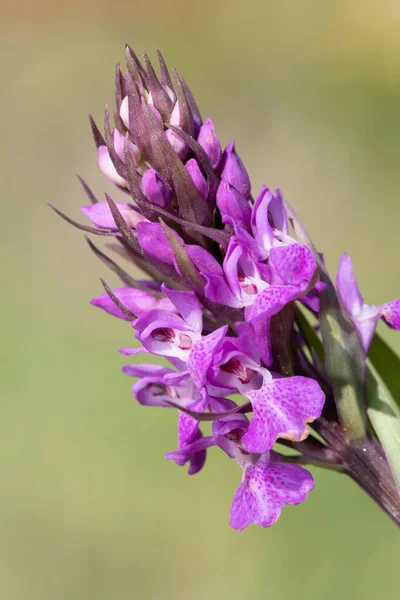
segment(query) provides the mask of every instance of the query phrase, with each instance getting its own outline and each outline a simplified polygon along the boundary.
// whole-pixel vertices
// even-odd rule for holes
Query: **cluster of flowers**
[[[92,120],[100,170],[121,190],[129,194],[133,202],[115,202],[106,194],[106,202],[98,202],[84,182],[91,204],[81,209],[94,226],[78,226],[94,234],[117,238],[111,246],[150,276],[145,280],[136,281],[89,241],[93,250],[121,279],[125,286],[111,290],[104,282],[106,293],[93,299],[92,304],[132,324],[141,347],[120,349],[122,354],[150,353],[170,360],[171,368],[150,364],[129,364],[123,369],[126,374],[139,378],[132,388],[140,405],[179,408],[178,449],[165,456],[179,465],[189,464],[189,475],[199,472],[205,463],[207,449],[218,446],[243,469],[243,475],[231,506],[230,525],[239,530],[252,523],[267,527],[276,522],[284,505],[301,503],[313,487],[312,475],[297,463],[290,462],[272,449],[278,440],[301,442],[309,433],[308,423],[320,418],[325,402],[324,383],[309,367],[301,333],[295,325],[295,301],[318,316],[320,296],[326,286],[320,279],[317,258],[310,249],[290,235],[287,209],[279,190],[273,193],[264,185],[254,201],[249,176],[231,141],[223,151],[210,118],[203,122],[189,87],[174,70],[172,79],[160,53],[160,80],[146,54],[144,67],[128,46],[126,77],[117,65],[115,129],[111,130],[107,108],[104,138]],[[393,327],[400,328],[399,301],[375,307],[363,303],[355,282],[350,259],[343,254],[337,281],[340,295],[359,332],[366,353],[380,316]],[[203,436],[199,423],[212,420],[212,435]],[[229,396],[240,393],[246,400],[239,406]]]

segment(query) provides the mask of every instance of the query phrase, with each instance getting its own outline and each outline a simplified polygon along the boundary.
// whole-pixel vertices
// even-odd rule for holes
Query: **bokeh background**
[[[66,4],[18,1],[1,3],[0,47],[1,83],[2,282],[0,458],[0,597],[5,600],[85,600],[251,598],[399,599],[399,535],[394,526],[354,484],[343,477],[314,469],[316,487],[304,505],[286,508],[280,521],[268,531],[252,527],[239,534],[228,527],[229,506],[241,473],[231,460],[212,452],[206,469],[193,479],[162,456],[176,447],[174,411],[154,411],[136,406],[130,391],[131,381],[119,372],[123,362],[116,349],[130,344],[134,336],[129,326],[91,308],[87,301],[102,291],[98,276],[114,281],[89,251],[80,233],[57,218],[44,204],[51,201],[76,218],[85,199],[74,174],[81,173],[98,194],[112,189],[97,170],[96,155],[87,121],[89,111],[101,122],[104,102],[113,103],[114,63],[123,59],[125,41],[154,57],[156,46],[185,75],[205,116],[212,116],[224,144],[233,138],[250,172],[255,190],[264,182],[281,188],[303,218],[332,270],[343,249],[352,255],[361,287],[370,303],[396,298],[400,290],[399,232],[400,70],[400,6],[398,0],[321,0],[169,1],[136,2],[71,0]],[[388,340],[400,350],[400,337],[385,331]]]

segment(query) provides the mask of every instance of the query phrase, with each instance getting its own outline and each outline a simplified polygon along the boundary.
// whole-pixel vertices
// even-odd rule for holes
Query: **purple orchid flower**
[[[204,465],[206,450],[214,446],[220,447],[230,458],[234,458],[243,471],[242,480],[234,495],[230,513],[230,524],[234,529],[242,530],[252,523],[264,527],[269,527],[277,521],[284,506],[303,502],[314,486],[313,478],[309,472],[298,465],[281,462],[276,454],[272,452],[257,454],[247,452],[243,446],[242,439],[248,425],[247,420],[243,415],[241,419],[236,416],[228,420],[215,421],[213,428],[213,435],[203,438],[199,438],[184,448],[166,455],[166,460],[173,460],[181,466],[190,461],[189,475],[193,473],[192,461],[202,460]]]
[[[222,328],[196,342],[188,359],[188,369],[196,385],[201,389],[209,382],[213,385],[229,388],[242,394],[250,400],[253,410],[253,415],[247,432],[243,439],[244,446],[247,451],[261,454],[271,449],[279,437],[294,441],[303,441],[308,435],[307,424],[318,418],[321,414],[325,400],[325,396],[320,386],[315,380],[301,376],[283,377],[266,369],[260,365],[257,348],[252,347],[248,329],[241,329],[237,338],[225,337],[226,329]]]
[[[400,299],[379,305],[370,305],[365,303],[361,294],[354,275],[352,260],[346,253],[343,253],[340,260],[336,281],[337,288],[344,307],[352,320],[358,333],[365,355],[367,353],[376,329],[379,320],[381,319],[390,327],[400,331]]]
[[[242,530],[252,523],[264,527],[269,527],[277,521],[284,506],[291,504],[299,504],[305,500],[308,494],[314,488],[314,482],[311,474],[300,465],[284,463],[278,460],[274,454],[267,452],[258,457],[250,454],[247,461],[243,465],[243,476],[242,481],[234,496],[230,512],[230,524],[234,529]]]
[[[202,307],[194,292],[169,290],[166,286],[162,286],[162,290],[175,307],[179,314],[160,309],[152,309],[132,323],[137,332],[137,338],[149,352],[161,356],[178,358],[184,361],[188,359],[193,346],[201,338],[202,324]]]
[[[137,280],[89,241],[93,253],[119,277],[124,287],[111,288],[104,282],[105,293],[90,302],[111,315],[132,323],[140,347],[119,349],[124,356],[149,355],[166,358],[173,368],[151,364],[129,364],[122,370],[137,379],[132,390],[140,405],[178,409],[178,449],[165,457],[181,465],[189,463],[189,475],[202,470],[208,449],[217,446],[240,465],[243,475],[231,507],[230,525],[239,530],[252,523],[267,527],[277,520],[284,505],[302,503],[313,486],[312,477],[295,460],[343,469],[366,489],[394,519],[400,522],[389,465],[383,453],[392,446],[382,443],[377,456],[378,440],[370,434],[363,391],[371,392],[366,377],[366,355],[381,317],[391,328],[400,329],[400,300],[376,306],[366,304],[359,291],[349,256],[342,255],[336,282],[341,303],[337,304],[332,284],[319,254],[293,209],[285,202],[279,189],[273,193],[264,185],[254,203],[249,175],[232,141],[223,152],[211,118],[204,121],[188,84],[175,70],[172,78],[162,56],[159,52],[159,76],[146,53],[142,64],[132,49],[126,46],[127,68],[125,75],[117,65],[115,126],[113,130],[106,107],[104,137],[91,118],[100,170],[130,198],[128,202],[99,202],[85,181],[80,181],[91,204],[80,208],[91,224],[80,224],[53,207],[64,219],[88,233],[114,240],[107,246],[146,275],[146,281]],[[364,353],[346,338],[344,309],[356,327]],[[278,439],[301,454],[281,459],[272,449]],[[317,420],[314,426],[322,438],[304,441],[310,429],[308,424]],[[212,421],[212,434],[204,437],[199,422]],[[308,321],[309,314],[299,310],[299,302],[313,312],[318,325]],[[237,403],[228,397],[240,393],[246,400]],[[378,438],[383,427],[373,424]],[[367,450],[358,461],[360,447]],[[326,393],[327,407],[321,419]],[[327,287],[321,307],[320,297]]]
[[[236,305],[242,307],[251,306],[260,292],[269,286],[268,282],[271,278],[271,273],[268,265],[255,261],[245,244],[241,239],[232,236],[230,240],[226,255],[224,260],[223,267],[226,279],[231,290],[238,301]]]

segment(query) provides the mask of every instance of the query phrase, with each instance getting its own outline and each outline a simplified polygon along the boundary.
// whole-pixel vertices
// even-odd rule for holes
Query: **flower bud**
[[[186,144],[179,135],[169,128],[165,133],[167,139],[174,151],[181,160],[184,160],[188,152],[188,148]]]
[[[221,158],[221,149],[220,142],[218,138],[214,132],[214,125],[212,119],[207,119],[201,127],[198,136],[198,142],[202,147],[207,154],[210,160],[213,169],[217,169],[219,165]]]
[[[172,130],[168,129],[165,134],[168,141],[180,159],[184,160],[187,154],[188,150],[187,144],[183,140],[179,135]],[[169,120],[170,124],[176,127],[181,127],[181,113],[179,103],[179,99],[175,104]]]
[[[240,158],[236,152],[234,143],[233,141],[228,144],[222,156],[222,164],[221,177],[235,188],[247,199],[250,197],[250,191],[251,187],[248,174]]]
[[[251,209],[247,200],[243,197],[241,193],[226,180],[222,179],[218,188],[216,197],[217,205],[223,218],[226,215],[230,216],[236,224],[240,225],[249,231],[251,218]]]
[[[143,173],[142,180],[142,190],[147,199],[150,203],[164,208],[169,206],[173,195],[173,191],[162,176],[162,175],[152,168],[150,168]]]
[[[206,200],[208,195],[208,185],[206,180],[200,169],[198,164],[196,160],[193,158],[186,163],[185,167],[193,183],[197,189],[204,200]]]
[[[128,185],[125,179],[124,179],[118,174],[110,157],[108,149],[106,146],[100,146],[98,149],[98,164],[100,169],[107,178],[113,183],[120,187],[128,188]]]
[[[125,96],[121,102],[120,111],[120,116],[123,122],[127,129],[130,129],[129,114],[129,103],[128,96]],[[158,110],[154,107],[152,99],[151,92],[147,98],[147,102],[151,109],[154,115],[161,124],[162,122],[162,118]]]
[[[129,129],[129,103],[128,96],[125,96],[122,101],[121,103],[120,110],[120,116],[125,126]]]
[[[126,180],[121,177],[116,170],[111,158],[107,146],[100,146],[98,150],[98,163],[101,170],[106,177],[113,183],[120,187],[129,188]],[[125,152],[124,148],[125,144],[125,138],[117,129],[113,129],[113,143],[115,151],[122,162],[125,163]],[[129,140],[128,143],[128,147],[134,163],[137,168],[142,160],[142,155],[138,147]]]
[[[123,163],[125,163],[125,136],[120,133],[117,129],[113,129],[113,142],[114,148],[118,156]],[[134,163],[136,167],[139,165],[142,159],[142,155],[138,147],[132,142],[128,139],[128,147]]]
[[[81,212],[85,214],[96,227],[103,229],[109,229],[117,231],[118,228],[111,213],[110,208],[107,202],[99,202],[81,207]],[[136,228],[137,223],[141,221],[146,221],[148,220],[128,203],[115,203],[119,211],[126,222],[132,229]]]

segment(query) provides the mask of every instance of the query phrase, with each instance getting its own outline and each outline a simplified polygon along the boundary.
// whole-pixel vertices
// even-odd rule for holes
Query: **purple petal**
[[[223,265],[225,275],[231,289],[235,296],[240,299],[242,306],[248,306],[254,303],[257,294],[264,289],[268,285],[262,279],[258,267],[243,243],[232,235],[228,248]]]
[[[244,446],[248,452],[260,453],[270,450],[278,438],[289,439],[295,441],[302,441],[308,436],[308,432],[306,424],[318,418],[321,414],[325,398],[324,394],[316,380],[298,376],[274,379],[270,376],[266,376],[260,389],[251,391],[246,394],[253,406],[253,416],[248,430],[243,439]]]
[[[217,274],[223,275],[223,271],[221,266],[215,258],[206,250],[200,246],[194,245],[186,245],[186,251],[193,264],[199,272],[202,275],[209,272]]]
[[[241,299],[234,295],[226,282],[223,276],[212,273],[203,273],[203,277],[206,279],[205,294],[206,298],[210,301],[234,308],[241,308],[243,305]]]
[[[272,269],[272,283],[299,286],[300,290],[305,291],[313,277],[316,269],[316,264],[314,258],[310,249],[303,245],[296,242],[288,245],[272,247],[269,254],[269,263]]]
[[[96,203],[81,207],[81,212],[85,214],[96,227],[107,229],[118,230],[114,219],[111,213],[108,203],[104,202],[98,202]],[[146,221],[148,220],[137,211],[128,203],[115,203],[119,211],[128,225],[133,229],[134,229],[139,222]]]
[[[182,161],[186,158],[188,151],[188,147],[181,137],[171,129],[166,129],[165,136],[168,142],[178,157]]]
[[[262,258],[267,258],[268,254],[273,242],[274,237],[272,228],[269,221],[269,206],[273,199],[273,195],[267,187],[263,185],[254,205],[252,212],[251,225],[254,237],[259,245],[262,254]]]
[[[167,288],[164,283],[161,288],[168,298],[170,304],[174,307],[174,311],[178,311],[189,327],[193,330],[201,333],[202,329],[202,306],[195,293],[191,291],[178,290],[174,290]]]
[[[120,354],[128,356],[134,356],[140,353],[148,353],[150,352],[146,349],[142,347],[137,347],[135,348],[120,348],[119,351]]]
[[[387,303],[382,306],[382,317],[388,326],[397,330],[400,330],[400,299]]]
[[[139,378],[144,377],[153,377],[158,378],[163,377],[168,374],[173,373],[172,369],[158,365],[152,364],[133,364],[131,365],[125,365],[122,370],[126,374],[130,376]]]
[[[174,265],[174,255],[162,229],[161,225],[158,223],[143,222],[138,224],[137,229],[138,239],[140,246],[145,253],[163,263]],[[183,241],[172,229],[171,232],[183,246]]]
[[[121,177],[117,172],[111,159],[107,146],[100,146],[98,149],[98,164],[100,169],[107,178],[113,183],[120,187],[124,188],[128,188],[128,184],[126,180]]]
[[[246,321],[252,321],[258,318],[263,318],[270,317],[277,313],[287,304],[296,299],[301,292],[298,287],[287,285],[271,285],[257,295],[253,305],[246,309]]]
[[[191,463],[188,472],[191,475],[200,471],[204,465],[206,457],[206,450],[215,445],[214,436],[201,437],[201,433],[199,430],[195,440],[186,446],[178,450],[169,453],[165,455],[165,459],[170,460],[174,460],[177,465],[182,466],[186,464],[189,460]]]
[[[211,119],[207,119],[201,127],[198,136],[197,140],[207,154],[210,160],[211,165],[215,171],[217,169],[221,158],[221,149],[220,142],[214,131],[214,127],[213,123]]]
[[[207,377],[207,372],[212,362],[214,353],[226,334],[228,328],[227,324],[208,335],[203,337],[193,345],[188,360],[188,369],[197,388],[200,389],[205,385]]]
[[[157,355],[169,357],[175,357],[186,361],[194,344],[201,336],[200,332],[195,332],[185,322],[181,317],[163,310],[155,309],[150,311],[135,321],[133,325],[137,331],[137,337],[144,347],[152,353]]]
[[[206,201],[208,194],[208,185],[206,180],[200,169],[198,164],[196,160],[193,158],[186,162],[185,168],[189,175],[193,183],[199,192],[202,198]]]
[[[271,462],[266,456],[262,456],[255,465],[251,465],[245,468],[242,482],[235,493],[230,513],[230,525],[237,530],[242,530],[252,523],[267,528],[277,521],[284,506],[288,504],[298,504],[304,501],[314,486],[313,478],[310,473],[298,465],[286,463]]]
[[[234,187],[230,183],[229,181],[223,178],[218,188],[216,197],[217,205],[223,217],[226,215],[230,217],[240,226],[247,230],[250,228],[251,213],[251,209],[247,199]]]
[[[336,280],[337,288],[341,299],[349,315],[354,316],[359,314],[363,307],[363,299],[359,290],[354,274],[352,260],[346,253],[343,253],[340,259]]]
[[[173,196],[173,191],[161,174],[151,167],[143,173],[142,180],[142,190],[147,199],[151,204],[159,206],[163,208],[169,207]]]
[[[125,136],[123,135],[115,128],[113,131],[113,142],[114,148],[118,156],[123,163],[125,163]],[[133,160],[134,166],[138,167],[141,161],[142,157],[141,153],[138,147],[129,140],[128,141],[128,148]]]
[[[227,146],[223,154],[222,159],[221,178],[223,179],[233,186],[243,196],[249,200],[251,187],[249,177],[243,163],[235,150],[234,142],[232,141]]]
[[[146,313],[151,309],[158,308],[171,311],[176,312],[175,308],[168,298],[157,298],[150,294],[142,290],[130,288],[114,288],[112,291],[119,300],[132,312],[138,317]],[[108,294],[103,294],[91,300],[91,305],[98,307],[112,315],[125,320],[130,321],[131,319],[117,307],[111,299]]]

